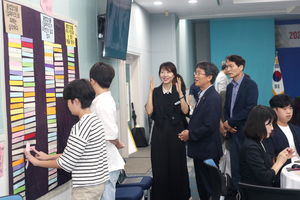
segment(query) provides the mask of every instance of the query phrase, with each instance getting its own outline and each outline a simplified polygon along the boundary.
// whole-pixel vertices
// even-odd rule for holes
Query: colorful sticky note
[[[52,16],[53,16],[53,1],[51,0],[40,0],[40,4],[45,14]]]
[[[75,36],[75,25],[65,22],[65,32],[66,46],[69,46],[76,47]]]

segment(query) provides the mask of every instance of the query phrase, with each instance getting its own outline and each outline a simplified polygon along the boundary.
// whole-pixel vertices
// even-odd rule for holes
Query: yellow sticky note
[[[64,79],[64,75],[57,75],[56,74],[55,79]]]
[[[51,53],[44,53],[44,56],[47,57],[53,57],[53,54]]]
[[[24,114],[21,114],[17,115],[11,116],[11,121],[14,121],[24,118]]]
[[[12,163],[12,167],[14,167],[24,162],[24,158],[22,158]]]
[[[65,32],[66,46],[69,46],[76,47],[75,36],[75,25],[65,22]]]
[[[16,109],[10,110],[11,115],[16,115],[17,114],[24,113],[24,109],[22,108],[18,109]]]
[[[31,97],[35,96],[35,92],[25,92],[24,95],[24,97]]]
[[[21,48],[21,44],[19,43],[15,43],[9,42],[8,46],[11,47],[17,48]]]
[[[75,67],[69,66],[68,65],[68,69],[71,70],[75,70]]]
[[[55,102],[57,100],[54,98],[46,98],[46,102]]]
[[[10,105],[10,109],[12,109],[23,108],[24,106],[24,104],[22,103],[18,103],[16,104],[12,104]]]
[[[23,81],[17,81],[11,80],[9,81],[10,85],[14,85],[23,86]]]
[[[55,97],[55,93],[46,93],[46,97]]]
[[[62,49],[58,48],[53,48],[53,51],[56,52],[62,52]]]
[[[11,103],[17,103],[24,102],[24,98],[20,97],[21,98],[13,98],[9,99],[11,100]]]
[[[44,41],[44,45],[50,46],[53,47],[53,43],[46,41]]]
[[[20,125],[22,126],[14,127],[12,129],[12,133],[24,130],[25,128],[25,126],[24,125]]]
[[[47,110],[47,115],[52,115],[56,114],[56,107],[48,107]]]

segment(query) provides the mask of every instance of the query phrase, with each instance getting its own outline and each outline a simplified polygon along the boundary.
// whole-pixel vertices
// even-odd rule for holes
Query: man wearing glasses
[[[227,87],[226,94],[226,98],[224,108],[224,120],[225,118],[224,126],[227,131],[227,134],[231,136],[229,138],[230,157],[232,178],[234,186],[238,191],[239,189],[238,184],[241,180],[240,171],[240,150],[243,143],[244,139],[243,129],[248,116],[253,107],[257,106],[258,92],[258,88],[256,83],[245,75],[243,71],[245,67],[245,60],[240,56],[236,55],[232,55],[225,58],[227,59],[227,64],[226,64],[229,77],[233,79]]]
[[[212,158],[218,166],[220,157],[222,156],[222,147],[219,133],[221,113],[222,105],[221,98],[213,86],[213,84],[219,71],[217,67],[212,62],[201,62],[196,65],[196,73],[194,71],[195,85],[200,88],[201,92],[193,113],[190,119],[188,130],[184,130],[179,134],[179,138],[183,141],[187,141],[188,147],[188,156],[193,158],[198,192],[201,200],[209,200],[211,194],[211,181],[208,169],[204,165],[203,161],[207,159]]]

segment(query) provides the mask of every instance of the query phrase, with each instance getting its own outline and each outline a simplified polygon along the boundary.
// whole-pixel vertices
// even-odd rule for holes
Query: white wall
[[[154,77],[154,82],[156,82],[156,86],[160,86],[161,82],[158,75],[159,67],[163,62],[170,61],[174,63],[177,67],[177,57],[178,35],[178,28],[177,30],[178,22],[178,17],[173,13],[169,13],[169,16],[166,17],[165,14],[151,14],[151,38],[152,60],[152,74]]]

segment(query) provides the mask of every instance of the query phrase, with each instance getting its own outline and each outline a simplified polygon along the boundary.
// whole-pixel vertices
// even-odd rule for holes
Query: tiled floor
[[[198,193],[195,179],[195,175],[193,163],[193,159],[187,157],[187,164],[189,175],[190,188],[191,192],[192,200],[198,200],[200,199]],[[152,169],[150,168],[148,172],[145,174],[126,174],[129,176],[136,176],[141,175],[152,176]]]

